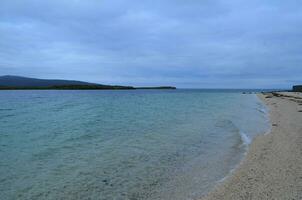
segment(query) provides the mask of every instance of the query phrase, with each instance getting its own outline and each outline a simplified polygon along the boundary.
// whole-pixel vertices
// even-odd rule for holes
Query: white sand
[[[207,195],[203,200],[217,200],[221,199],[230,200],[235,200],[239,199],[246,200],[252,199],[259,200],[263,199],[288,200],[302,200],[302,99],[302,95],[298,93],[277,93],[284,96],[277,96],[272,94],[258,95],[268,106],[270,110],[270,115],[272,126],[272,130],[270,134],[263,135],[256,137],[250,146],[247,156],[235,172],[221,184],[217,186],[214,190]],[[264,98],[269,96],[272,98]]]

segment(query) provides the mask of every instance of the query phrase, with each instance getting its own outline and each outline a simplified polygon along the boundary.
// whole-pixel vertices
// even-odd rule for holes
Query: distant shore
[[[0,86],[0,90],[148,90],[152,89],[163,90],[167,90],[171,89],[175,90],[177,88],[175,87],[168,86],[156,87],[142,87],[122,86],[108,86],[100,85],[102,86],[96,85],[62,85],[58,86],[40,87],[16,87],[4,86]]]
[[[86,82],[73,80],[51,79],[44,79],[24,77],[20,76],[7,75],[3,76],[0,76],[0,90],[125,90],[148,89],[176,89],[176,87],[170,86],[160,86],[140,87],[129,86],[113,85],[107,85],[95,83]]]
[[[269,107],[272,126],[271,133],[256,137],[250,146],[246,157],[235,171],[222,183],[216,186],[216,188],[201,200],[244,200],[253,199],[257,200],[262,199],[302,199],[302,110],[302,97],[301,93],[291,93],[270,93],[258,94],[258,97]]]

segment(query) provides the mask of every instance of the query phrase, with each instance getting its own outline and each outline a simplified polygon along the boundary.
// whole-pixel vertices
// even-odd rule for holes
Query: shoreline
[[[271,129],[267,132],[254,138],[248,149],[244,158],[235,169],[230,172],[221,182],[218,182],[214,189],[200,200],[235,199],[302,199],[302,119],[302,95],[295,93],[264,93],[257,95],[263,103],[267,106],[269,111],[268,115],[271,125]]]

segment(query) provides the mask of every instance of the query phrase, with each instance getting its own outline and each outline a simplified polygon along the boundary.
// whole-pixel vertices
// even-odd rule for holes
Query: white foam
[[[267,110],[264,108],[259,108],[258,111],[262,113],[267,114]]]
[[[243,144],[248,146],[251,142],[251,138],[242,131],[240,131],[241,141],[242,139]]]

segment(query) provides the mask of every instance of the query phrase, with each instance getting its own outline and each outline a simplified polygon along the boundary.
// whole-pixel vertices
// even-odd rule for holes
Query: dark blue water
[[[193,90],[139,90],[137,91],[0,91],[0,187],[1,199],[99,199],[103,200],[118,199],[194,199],[204,194],[223,178],[238,164],[244,153],[248,144],[255,135],[266,132],[269,127],[265,108],[254,94],[244,95],[238,92]]]

